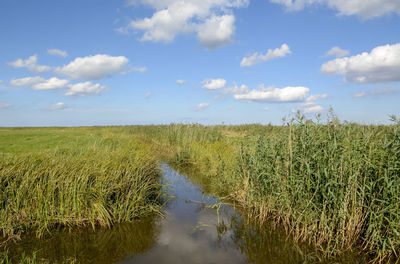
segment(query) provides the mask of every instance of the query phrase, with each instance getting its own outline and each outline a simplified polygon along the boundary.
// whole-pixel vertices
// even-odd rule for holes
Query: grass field
[[[271,221],[284,227],[296,241],[309,243],[328,257],[342,254],[348,250],[359,251],[370,256],[372,262],[399,262],[400,246],[400,122],[394,118],[391,126],[370,126],[339,122],[333,115],[326,122],[312,122],[299,115],[281,126],[244,125],[240,126],[223,126],[182,125],[73,128],[40,128],[0,129],[0,219],[3,236],[6,240],[27,230],[36,230],[38,236],[60,226],[91,225],[109,226],[114,223],[127,221],[159,211],[160,188],[157,178],[159,171],[157,160],[162,159],[179,166],[195,168],[209,182],[213,192],[220,196],[241,204],[252,218],[260,222]]]
[[[110,226],[116,223],[125,222],[154,213],[160,213],[160,184],[158,179],[160,171],[157,159],[151,146],[134,136],[126,136],[109,133],[109,129],[99,128],[64,129],[49,128],[45,129],[0,129],[0,136],[0,228],[5,241],[13,239],[28,231],[35,230],[39,237],[55,228],[85,225],[98,226]]]

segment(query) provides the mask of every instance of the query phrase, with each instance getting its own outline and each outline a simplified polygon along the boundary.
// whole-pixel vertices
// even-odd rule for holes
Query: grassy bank
[[[27,230],[35,230],[39,236],[52,229],[61,226],[92,225],[110,226],[114,223],[126,221],[158,211],[159,185],[157,181],[158,170],[157,159],[164,159],[178,166],[190,166],[200,172],[210,185],[213,192],[241,204],[253,219],[257,219],[261,223],[268,221],[281,225],[296,241],[308,243],[315,247],[327,257],[344,254],[349,251],[359,251],[369,256],[372,262],[399,262],[400,246],[400,124],[397,119],[391,126],[370,126],[339,122],[333,115],[327,121],[315,123],[298,116],[281,126],[244,125],[232,126],[172,125],[83,128],[9,129],[0,130],[0,187],[2,191],[0,198],[0,224],[5,238],[14,236]]]
[[[160,212],[160,185],[158,180],[159,172],[157,158],[154,154],[152,147],[136,137],[115,134],[105,128],[49,129],[5,129],[0,131],[0,228],[4,243],[18,237],[26,232],[35,231],[37,236],[41,236],[55,228],[89,225],[94,226],[111,226],[116,223],[127,222],[151,214]]]
[[[333,116],[325,124],[307,121],[301,115],[282,126],[262,126],[258,125],[232,126],[173,125],[161,127],[152,126],[132,128],[133,133],[143,133],[169,151],[169,160],[179,166],[194,166],[207,178],[215,192],[222,196],[228,196],[245,207],[251,216],[263,222],[271,219],[285,228],[296,240],[316,246],[326,256],[338,255],[350,250],[358,250],[369,255],[373,262],[399,261],[400,247],[400,124],[388,126],[366,126],[354,124],[342,124]]]

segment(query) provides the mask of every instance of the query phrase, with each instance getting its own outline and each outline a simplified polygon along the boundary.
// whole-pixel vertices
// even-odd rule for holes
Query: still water
[[[152,217],[128,224],[119,224],[110,229],[98,229],[94,231],[89,228],[55,232],[49,237],[38,239],[33,236],[24,238],[9,249],[9,256],[17,256],[23,253],[30,255],[35,252],[38,259],[56,263],[72,260],[76,263],[119,263],[123,264],[138,263],[263,263],[275,264],[322,263],[305,247],[300,247],[292,243],[285,233],[276,229],[262,228],[250,223],[231,206],[222,204],[213,196],[205,192],[206,187],[190,180],[183,174],[164,164],[163,168],[163,180],[167,185],[165,190],[169,195],[169,200],[165,209],[165,217]],[[343,260],[334,263],[362,263],[351,257],[349,261]]]

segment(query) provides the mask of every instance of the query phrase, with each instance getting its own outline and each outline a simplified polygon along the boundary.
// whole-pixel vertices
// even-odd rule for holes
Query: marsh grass
[[[393,116],[394,125],[378,126],[341,123],[333,114],[323,121],[312,122],[298,115],[281,126],[266,125],[212,126],[173,124],[169,125],[56,129],[43,129],[51,135],[34,138],[41,147],[26,143],[22,131],[18,139],[20,143],[11,148],[3,147],[7,136],[0,135],[1,166],[0,170],[1,202],[1,229],[6,236],[14,235],[29,229],[36,229],[39,236],[56,227],[88,224],[93,225],[108,226],[157,211],[159,207],[157,200],[160,194],[159,184],[156,180],[158,171],[157,158],[169,161],[176,168],[194,168],[208,183],[209,191],[235,202],[245,209],[251,219],[257,219],[260,224],[271,221],[284,230],[296,241],[312,245],[326,259],[343,255],[350,251],[362,252],[374,263],[399,263],[400,245],[400,121]],[[48,141],[48,136],[58,138],[55,145]],[[25,143],[28,147],[28,152],[22,151]],[[34,129],[24,132],[36,133]]]
[[[161,185],[159,179],[160,170],[157,159],[151,146],[145,144],[139,139],[135,137],[126,137],[106,131],[92,139],[89,143],[75,146],[58,145],[45,151],[30,148],[26,153],[5,153],[0,158],[0,229],[3,235],[3,243],[20,237],[21,234],[34,230],[39,238],[56,228],[62,228],[89,225],[94,228],[98,226],[109,227],[117,223],[128,222],[138,218],[161,212]],[[79,142],[79,138],[74,139]]]
[[[137,132],[146,131],[145,135],[161,146],[170,150],[169,160],[175,166],[196,167],[207,180],[214,192],[220,196],[228,196],[243,206],[252,218],[258,219],[260,223],[272,220],[285,228],[287,233],[297,241],[315,246],[327,258],[344,254],[350,251],[358,251],[369,255],[372,262],[399,262],[400,246],[400,122],[393,116],[394,125],[383,126],[361,125],[349,123],[341,123],[332,113],[325,122],[305,120],[304,116],[298,115],[281,126],[266,126],[256,125],[228,126],[174,125],[159,127],[142,127]]]

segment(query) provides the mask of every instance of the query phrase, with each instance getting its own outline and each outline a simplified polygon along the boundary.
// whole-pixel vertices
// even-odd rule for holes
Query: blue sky
[[[291,116],[298,110],[311,118],[320,113],[324,117],[331,106],[340,119],[364,123],[388,123],[390,114],[400,115],[400,2],[396,0],[170,0],[115,0],[55,1],[3,0],[0,4],[0,126],[57,126],[155,124],[172,122],[214,124],[269,123],[280,124],[283,117]]]

